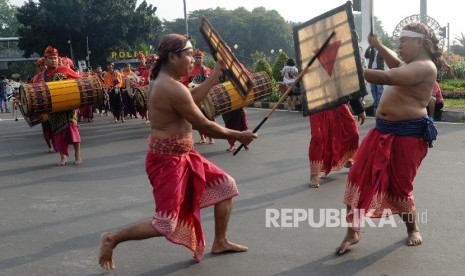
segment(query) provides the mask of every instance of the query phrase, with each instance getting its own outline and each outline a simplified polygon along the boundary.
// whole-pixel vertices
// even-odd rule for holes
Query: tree
[[[451,51],[452,52],[458,55],[465,56],[465,34],[463,33],[461,33],[459,37],[458,35],[454,40],[454,45],[453,45],[450,47]]]
[[[161,22],[155,15],[157,8],[148,4],[145,0],[137,7],[137,0],[114,0],[110,1],[98,0],[41,0],[37,3],[30,0],[18,9],[17,19],[22,25],[18,31],[20,37],[19,48],[25,51],[25,58],[35,52],[42,54],[47,45],[52,45],[59,50],[60,55],[70,57],[72,48],[76,59],[85,59],[87,55],[87,37],[91,52],[93,64],[104,64],[112,50],[128,50],[135,49],[139,44],[146,43],[153,44],[161,31]]]
[[[232,49],[237,58],[248,67],[253,67],[255,59],[251,56],[257,51],[269,54],[271,49],[281,49],[293,56],[295,55],[293,41],[292,24],[285,21],[283,17],[275,10],[267,10],[262,7],[253,9],[251,12],[243,8],[239,8],[229,11],[222,8],[199,10],[193,11],[188,17],[189,34],[195,42],[196,46],[207,51],[208,47],[198,30],[201,17],[206,17],[225,42],[231,47],[236,44],[239,46],[237,50]],[[185,34],[185,23],[183,19],[176,19],[170,22],[164,22],[164,34],[173,33]]]
[[[260,59],[257,63],[254,69],[254,72],[260,72],[264,71],[265,72],[272,78],[272,68],[270,64],[264,59]]]
[[[17,11],[16,7],[10,4],[8,0],[0,0],[0,37],[12,37],[17,36],[17,29],[19,25],[18,21],[16,19],[15,15]]]

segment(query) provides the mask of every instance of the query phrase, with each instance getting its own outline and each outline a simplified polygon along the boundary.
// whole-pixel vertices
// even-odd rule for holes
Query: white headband
[[[188,49],[192,49],[193,47],[192,43],[188,40],[185,47],[180,51],[183,51]]]
[[[408,30],[402,30],[400,34],[400,37],[404,37],[419,38],[424,38],[425,36],[425,35],[420,33]]]

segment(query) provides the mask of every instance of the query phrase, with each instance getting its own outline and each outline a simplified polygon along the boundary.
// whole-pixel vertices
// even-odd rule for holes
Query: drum
[[[270,78],[266,72],[261,72],[252,74],[253,89],[248,94],[244,100],[230,81],[219,84],[211,88],[205,99],[202,102],[202,107],[207,117],[211,119],[220,115],[249,105],[259,100],[269,97],[272,92],[272,87]]]
[[[27,124],[31,127],[32,127],[48,120],[48,114],[44,113],[38,113],[28,116],[24,116],[24,118]]]
[[[136,87],[134,90],[134,94],[133,98],[135,107],[139,110],[143,110],[148,108],[147,104],[148,100],[148,96],[147,93],[148,89],[148,85],[144,86]]]
[[[25,117],[35,114],[48,113],[52,113],[70,110],[85,106],[93,105],[100,106],[103,102],[103,95],[101,91],[101,85],[95,77],[85,77],[77,79],[28,84],[21,84],[19,91],[21,107],[21,111]]]

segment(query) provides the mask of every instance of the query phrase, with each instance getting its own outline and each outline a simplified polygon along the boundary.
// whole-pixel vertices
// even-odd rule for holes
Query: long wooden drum
[[[77,79],[49,82],[45,82],[21,85],[19,91],[21,107],[21,111],[25,117],[36,114],[47,113],[51,113],[71,110],[81,107],[92,105],[101,105],[103,102],[103,95],[101,86],[95,77],[85,77]]]
[[[253,90],[247,94],[245,99],[240,95],[231,82],[225,82],[217,85],[210,89],[209,93],[202,102],[203,109],[207,117],[211,119],[223,114],[249,105],[256,101],[263,99],[270,96],[272,92],[272,87],[270,78],[266,72],[262,72],[252,74]]]
[[[134,89],[134,94],[133,98],[135,107],[139,110],[143,110],[148,108],[147,104],[148,98],[147,92],[148,90],[148,84],[147,86],[143,86],[137,87]]]

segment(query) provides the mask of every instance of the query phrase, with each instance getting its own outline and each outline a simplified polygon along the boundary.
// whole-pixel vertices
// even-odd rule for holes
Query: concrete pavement
[[[192,253],[183,247],[174,245],[161,238],[121,244],[115,252],[116,270],[108,275],[462,275],[465,269],[464,258],[463,220],[465,213],[463,206],[465,159],[465,124],[437,123],[439,137],[418,171],[415,188],[417,208],[423,219],[421,226],[424,244],[409,248],[405,244],[406,230],[395,216],[396,226],[367,227],[362,230],[362,241],[353,247],[350,253],[340,257],[333,254],[345,234],[345,228],[325,226],[320,227],[304,222],[295,227],[266,227],[266,213],[275,210],[284,212],[288,209],[313,211],[316,215],[315,222],[321,210],[343,210],[342,198],[348,169],[330,174],[319,189],[308,189],[309,169],[307,153],[309,138],[309,121],[298,113],[277,110],[259,131],[260,138],[252,144],[250,150],[241,152],[235,157],[226,152],[227,141],[217,140],[217,144],[196,146],[197,150],[235,177],[241,194],[236,198],[229,228],[229,239],[249,245],[249,252],[216,256],[206,254],[202,263],[196,264],[192,259]],[[42,138],[40,125],[30,129],[21,118],[18,122],[0,115],[0,265],[0,275],[107,275],[97,264],[98,244],[100,232],[111,230],[152,215],[154,209],[150,186],[144,168],[148,127],[139,120],[128,120],[126,124],[111,124],[108,117],[97,117],[94,123],[81,123],[83,165],[54,166],[59,158],[57,154],[49,154]],[[211,244],[214,226],[212,207],[202,211],[203,226],[208,248]],[[247,109],[250,127],[254,128],[269,110]],[[367,123],[359,128],[362,138],[374,124],[373,118],[368,118]]]

